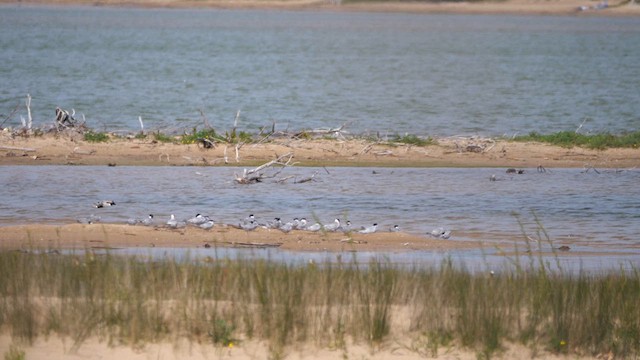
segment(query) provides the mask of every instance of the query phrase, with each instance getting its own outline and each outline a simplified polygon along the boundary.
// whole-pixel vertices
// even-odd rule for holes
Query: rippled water
[[[438,135],[475,134],[495,135],[573,130],[584,121],[583,131],[631,131],[640,129],[640,18],[398,14],[310,12],[301,11],[124,9],[89,7],[29,7],[0,5],[0,113],[7,114],[30,92],[36,126],[52,120],[56,105],[85,114],[91,128],[137,130],[140,115],[148,128],[169,130],[202,124],[200,108],[215,128],[228,130],[238,109],[242,109],[240,128],[251,131],[275,121],[279,129],[338,126],[347,121],[349,130],[359,134],[368,131]],[[20,111],[7,125],[19,126]]]
[[[579,247],[584,243],[585,248],[613,251],[640,247],[640,171],[634,170],[584,173],[581,169],[554,169],[544,174],[528,168],[524,175],[507,175],[503,169],[476,168],[470,169],[437,168],[415,169],[363,168],[287,168],[282,175],[310,176],[317,171],[316,182],[300,184],[267,182],[251,185],[237,185],[233,180],[235,172],[240,173],[243,169],[222,167],[135,167],[3,166],[0,175],[0,225],[40,222],[66,223],[93,213],[102,217],[103,222],[124,222],[128,219],[153,213],[162,224],[172,213],[183,220],[198,213],[208,214],[218,223],[235,224],[252,212],[262,223],[277,216],[286,219],[305,217],[327,223],[337,217],[351,220],[356,227],[378,223],[383,231],[398,223],[405,232],[424,234],[439,226],[453,230],[453,240],[466,238],[474,234],[507,241],[522,234],[519,221],[528,235],[536,237],[536,216],[553,241],[570,240]],[[95,209],[91,204],[101,200],[114,200],[117,205],[111,208]],[[491,174],[496,174],[499,181],[488,181]]]

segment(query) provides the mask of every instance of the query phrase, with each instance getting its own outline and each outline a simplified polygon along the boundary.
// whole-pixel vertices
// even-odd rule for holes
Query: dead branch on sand
[[[261,182],[266,178],[271,178],[275,177],[286,167],[291,166],[291,162],[293,158],[293,153],[290,152],[277,158],[250,170],[245,169],[241,177],[236,174],[234,174],[236,182],[240,184],[249,184]],[[266,169],[274,167],[279,165],[280,169],[270,176],[266,176],[262,171]]]

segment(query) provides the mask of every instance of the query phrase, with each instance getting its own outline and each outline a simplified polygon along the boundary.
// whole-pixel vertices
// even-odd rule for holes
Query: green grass
[[[265,341],[276,358],[288,347],[309,342],[325,347],[344,348],[351,341],[369,344],[374,348],[400,343],[419,353],[432,354],[453,345],[475,350],[480,358],[489,358],[499,353],[507,343],[520,343],[531,348],[560,353],[597,355],[611,353],[617,357],[640,356],[640,271],[570,274],[552,270],[542,262],[505,268],[496,275],[468,272],[447,261],[436,267],[399,267],[383,262],[373,262],[364,265],[351,262],[299,265],[277,263],[261,260],[149,260],[108,255],[60,255],[40,253],[0,252],[0,328],[17,339],[29,341],[53,334],[69,337],[77,347],[90,337],[98,337],[111,343],[135,346],[156,341],[172,341],[179,337],[223,347],[249,338]]]
[[[226,132],[224,136],[217,134],[214,129],[200,130],[193,129],[192,133],[188,134],[184,134],[181,138],[181,142],[184,144],[193,144],[198,142],[202,139],[206,139],[211,141],[215,143],[218,142],[232,143],[233,144],[242,142],[247,143],[251,143],[253,140],[253,136],[248,133],[243,131],[237,132],[235,129],[230,132]]]
[[[154,140],[158,142],[167,143],[171,143],[175,141],[176,140],[172,137],[158,131],[153,133]]]
[[[4,360],[24,360],[26,359],[25,354],[25,352],[15,345],[11,344],[9,349],[4,355]]]
[[[100,132],[89,131],[84,134],[84,140],[88,142],[105,142],[109,140],[109,136],[106,133]]]
[[[400,143],[409,145],[422,146],[426,146],[435,144],[435,141],[431,137],[423,138],[411,134],[407,134],[403,136],[396,135],[391,141],[393,143]]]
[[[533,141],[547,143],[564,147],[572,147],[576,146],[594,149],[619,148],[638,148],[640,145],[640,131],[617,135],[607,133],[587,135],[576,133],[572,131],[564,131],[546,135],[533,132],[528,135],[515,137],[513,140],[518,141]]]
[[[214,129],[210,129],[197,131],[196,129],[193,129],[192,133],[182,135],[181,139],[181,143],[186,144],[192,144],[196,143],[201,139],[206,139],[215,142],[225,141],[224,137],[219,136]]]

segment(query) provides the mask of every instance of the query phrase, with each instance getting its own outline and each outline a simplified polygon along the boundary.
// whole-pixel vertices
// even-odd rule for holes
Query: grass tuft
[[[25,360],[26,356],[25,351],[21,349],[15,345],[11,344],[13,345],[10,345],[9,349],[4,355],[4,360]]]
[[[435,140],[430,137],[424,138],[411,134],[407,134],[403,136],[396,135],[390,142],[418,146],[426,146],[435,144]]]
[[[158,142],[165,143],[170,143],[174,142],[174,138],[158,131],[153,133],[154,140]]]
[[[89,131],[84,134],[84,140],[88,142],[106,142],[109,140],[109,136],[106,133],[100,132]]]
[[[640,131],[637,131],[619,135],[615,135],[607,133],[586,135],[577,133],[572,131],[564,131],[545,135],[534,132],[524,136],[518,136],[513,139],[515,141],[533,141],[547,143],[568,148],[576,146],[594,149],[619,148],[638,148],[640,145]]]

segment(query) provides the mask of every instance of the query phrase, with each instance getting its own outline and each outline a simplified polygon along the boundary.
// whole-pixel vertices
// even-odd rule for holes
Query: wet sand
[[[331,252],[354,251],[392,251],[468,249],[479,248],[483,245],[480,241],[458,241],[438,239],[426,236],[420,236],[404,233],[379,232],[372,234],[361,234],[357,233],[293,231],[286,233],[279,230],[259,228],[253,231],[246,231],[223,225],[216,225],[213,229],[205,230],[193,226],[177,229],[171,229],[161,226],[152,227],[96,223],[98,224],[72,224],[54,225],[30,224],[1,227],[0,235],[0,249],[14,250],[23,249],[110,249],[144,247],[182,248],[223,247],[252,248],[273,247],[296,251],[327,251]]]

